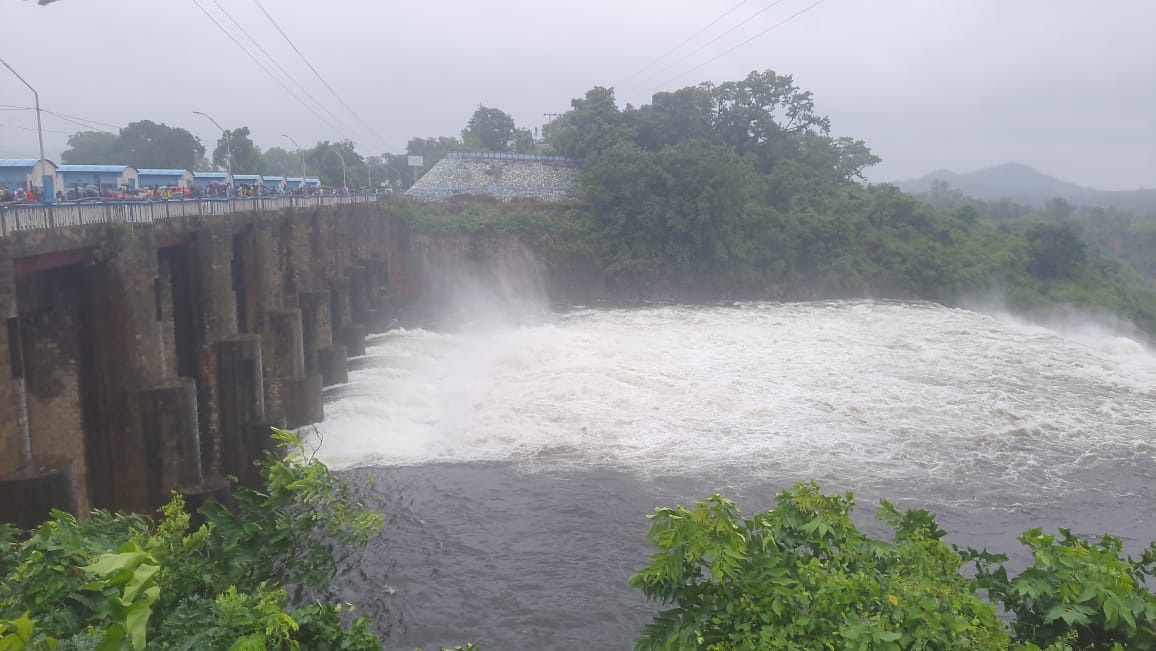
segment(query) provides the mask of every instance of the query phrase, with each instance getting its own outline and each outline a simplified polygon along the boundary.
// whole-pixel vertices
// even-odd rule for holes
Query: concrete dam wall
[[[10,231],[0,241],[0,308],[5,327],[0,346],[0,520],[28,526],[42,520],[53,507],[83,515],[95,508],[147,512],[166,502],[174,489],[195,499],[227,491],[227,474],[249,483],[255,480],[252,462],[270,447],[269,426],[298,427],[323,419],[321,387],[346,381],[346,357],[364,354],[366,333],[382,330],[417,290],[405,258],[407,234],[391,217],[386,203],[359,203],[176,217],[144,223],[105,223]]]

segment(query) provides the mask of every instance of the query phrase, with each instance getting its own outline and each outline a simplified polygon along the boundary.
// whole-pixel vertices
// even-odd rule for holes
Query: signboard
[[[409,155],[408,158],[408,166],[413,167],[424,167],[424,157],[419,155]]]

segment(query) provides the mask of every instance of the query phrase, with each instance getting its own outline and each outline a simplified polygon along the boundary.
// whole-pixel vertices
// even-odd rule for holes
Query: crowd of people
[[[445,200],[453,196],[466,194],[487,196],[504,201],[523,199],[534,199],[544,201],[557,201],[568,197],[576,185],[579,170],[575,166],[548,161],[471,158],[447,158],[441,160],[406,193],[409,197],[426,201]]]
[[[36,188],[26,189],[22,187],[18,187],[14,189],[10,189],[6,185],[0,184],[0,204],[15,203],[34,203],[39,202],[41,198]]]
[[[325,185],[283,190],[259,185],[253,186],[245,184],[232,186],[217,181],[206,185],[180,186],[149,186],[138,188],[131,188],[127,186],[95,185],[77,185],[55,192],[56,202],[97,201],[101,200],[122,201],[142,200],[147,201],[213,198],[247,198],[325,196],[351,193],[348,188],[336,188]],[[40,203],[44,201],[38,188],[26,188],[17,186],[14,190],[0,183],[0,204],[27,204]],[[354,188],[353,193],[368,194],[377,194],[378,188]]]

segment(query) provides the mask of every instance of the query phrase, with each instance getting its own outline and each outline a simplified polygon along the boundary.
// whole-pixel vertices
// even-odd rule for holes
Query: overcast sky
[[[654,91],[738,79],[757,68],[793,75],[799,87],[814,92],[817,110],[831,117],[834,134],[862,138],[885,161],[869,174],[873,182],[918,176],[940,167],[965,172],[1009,161],[1023,162],[1062,179],[1109,190],[1156,186],[1156,0],[825,0],[807,10],[816,0],[527,0],[259,0],[356,116],[352,116],[298,57],[253,0],[63,0],[42,8],[32,0],[0,0],[0,55],[39,90],[42,108],[111,126],[145,118],[189,129],[211,149],[219,132],[193,110],[205,111],[227,128],[248,125],[259,147],[293,147],[282,133],[307,146],[319,140],[353,139],[363,153],[400,152],[412,136],[458,135],[478,104],[500,108],[531,129],[595,85],[614,86],[620,103],[647,104]],[[32,106],[31,92],[0,67],[0,157],[36,157],[35,112],[10,108]],[[277,76],[284,77],[230,20],[231,15],[296,81],[282,81],[319,115],[321,120],[267,75],[201,11],[199,3]],[[77,124],[45,114],[45,154],[56,161]],[[661,60],[654,61],[736,6],[711,28]],[[296,86],[299,82],[323,107],[319,108]]]

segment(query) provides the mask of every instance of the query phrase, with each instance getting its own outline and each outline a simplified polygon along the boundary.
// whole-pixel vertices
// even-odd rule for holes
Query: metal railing
[[[579,161],[564,156],[507,152],[467,151],[456,151],[448,151],[444,157],[451,159],[474,159],[549,162],[571,165],[576,165]]]
[[[244,212],[265,211],[375,202],[388,195],[368,194],[351,194],[347,195],[329,195],[231,198],[171,199],[166,200],[74,202],[51,204],[22,204],[0,205],[0,237],[6,237],[13,232],[114,223],[139,224],[153,223],[181,217],[212,216]]]

